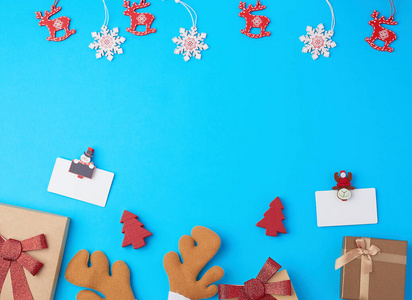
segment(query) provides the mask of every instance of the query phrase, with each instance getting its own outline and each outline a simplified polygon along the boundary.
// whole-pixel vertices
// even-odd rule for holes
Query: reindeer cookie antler
[[[221,243],[220,237],[214,232],[206,227],[197,226],[192,229],[191,236],[186,235],[182,236],[179,242],[179,248],[183,262],[180,261],[179,255],[175,252],[170,252],[165,255],[164,260],[164,267],[169,277],[170,289],[169,300],[174,299],[185,299],[196,300],[209,298],[214,296],[218,290],[217,286],[212,284],[222,278],[224,274],[223,269],[218,266],[214,266],[207,271],[199,281],[197,278],[198,274],[217,252]]]
[[[89,255],[88,250],[80,250],[72,259],[69,263],[66,270],[65,277],[69,282],[75,285],[95,290],[104,294],[106,300],[135,300],[130,284],[130,272],[128,266],[122,261],[117,261],[112,264],[112,275],[109,274],[109,261],[103,252],[99,251],[94,252],[90,257],[91,267],[88,267]],[[92,291],[88,290],[83,290],[78,293],[76,300],[105,300]]]

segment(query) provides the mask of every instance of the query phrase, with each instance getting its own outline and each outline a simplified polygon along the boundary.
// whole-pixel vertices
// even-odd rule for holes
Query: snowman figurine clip
[[[69,172],[76,174],[78,178],[82,179],[84,177],[91,179],[92,179],[95,169],[94,163],[92,161],[94,150],[93,148],[89,147],[88,146],[88,150],[82,155],[81,156],[80,160],[76,159],[72,160],[70,167]]]
[[[337,190],[337,196],[339,199],[343,201],[347,201],[351,196],[351,190],[355,189],[351,184],[352,177],[352,173],[350,172],[346,173],[345,171],[341,171],[338,173],[337,171],[334,175],[335,180],[337,183],[337,185],[331,188],[334,190]]]

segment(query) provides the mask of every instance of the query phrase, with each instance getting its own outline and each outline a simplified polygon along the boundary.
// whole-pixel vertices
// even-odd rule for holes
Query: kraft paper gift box
[[[268,282],[277,282],[281,281],[290,280],[287,270],[283,270],[277,273],[268,280]],[[298,300],[298,298],[296,294],[292,284],[291,285],[291,292],[292,292],[290,296],[282,295],[275,295],[272,297],[274,297],[278,300]]]
[[[54,294],[58,279],[67,236],[70,219],[62,216],[23,208],[0,203],[0,300],[14,300],[11,277],[11,270],[6,267],[7,275],[1,288],[1,273],[5,270],[4,265],[10,262],[12,267],[18,269],[15,274],[24,269],[23,274],[27,280],[28,285],[34,300],[46,300],[54,298]],[[26,290],[21,299],[30,299],[30,295],[28,295]],[[22,245],[16,255],[15,246],[20,247],[20,244],[14,240],[20,241]],[[40,269],[37,262],[27,257],[27,255],[43,264]],[[27,266],[33,271],[37,272],[34,277],[28,270]],[[44,234],[47,245],[45,249],[44,239],[40,234]],[[13,243],[13,248],[9,246]],[[28,239],[29,241],[21,242]]]
[[[343,299],[368,300],[404,300],[406,272],[407,252],[407,241],[352,237],[344,237],[342,251],[342,256],[336,260],[335,269],[341,268],[340,297]]]

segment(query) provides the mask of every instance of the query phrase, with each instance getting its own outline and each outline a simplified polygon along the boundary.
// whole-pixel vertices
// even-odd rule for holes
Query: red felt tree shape
[[[123,214],[120,222],[124,224],[123,226],[122,233],[124,233],[124,239],[122,245],[124,247],[132,244],[134,249],[138,249],[146,245],[144,239],[145,238],[152,235],[152,233],[142,227],[145,226],[139,221],[137,220],[138,216],[135,215],[126,210],[125,210]]]
[[[257,223],[256,226],[266,229],[266,235],[276,237],[278,232],[286,234],[286,230],[282,222],[285,218],[282,212],[284,208],[281,202],[279,196],[270,203],[270,207],[264,214],[264,218]]]

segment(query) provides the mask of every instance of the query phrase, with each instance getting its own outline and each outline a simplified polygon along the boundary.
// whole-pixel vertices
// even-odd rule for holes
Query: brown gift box
[[[287,270],[283,270],[277,273],[268,280],[268,282],[277,282],[281,281],[290,280]],[[291,288],[292,292],[290,296],[282,295],[272,295],[278,300],[298,300],[298,298],[296,294],[292,284],[291,283]]]
[[[361,279],[361,264],[362,256],[344,265],[341,270],[340,295],[342,299],[369,300],[404,300],[406,269],[407,241],[390,240],[369,238],[362,238],[366,241],[367,249],[369,249],[370,245],[374,245],[379,248],[382,252],[371,257],[373,270],[368,276],[369,284],[364,288],[368,289],[367,296],[360,299]],[[342,251],[342,255],[352,250],[357,248],[356,241],[360,237],[344,237]]]
[[[58,279],[68,231],[70,219],[62,216],[18,207],[0,203],[0,234],[6,239],[12,238],[21,241],[41,234],[45,235],[48,248],[40,250],[30,251],[25,253],[41,262],[43,266],[37,274],[33,277],[25,268],[24,271],[34,300],[46,300],[54,298],[54,294]],[[0,296],[0,300],[9,300],[13,299],[12,287],[9,269]]]
[[[286,270],[282,270],[274,274],[268,281],[268,283],[271,282],[277,282],[281,281],[290,280],[289,276]],[[281,295],[272,295],[278,300],[298,300],[298,298],[293,287],[293,285],[291,285],[291,289],[292,291],[291,296]],[[233,298],[231,299],[226,299],[229,300],[235,300],[239,298]]]

